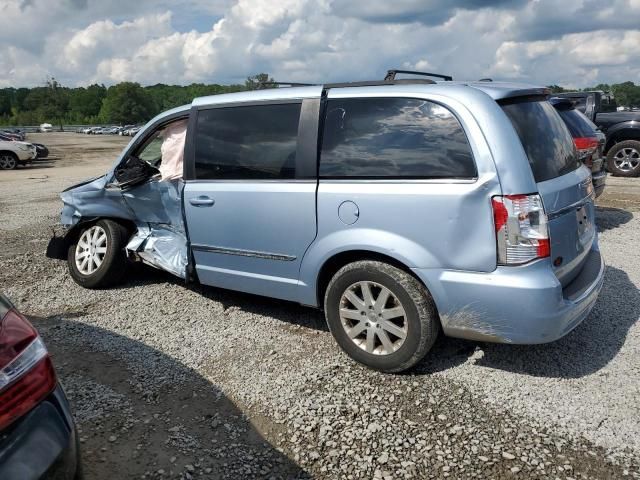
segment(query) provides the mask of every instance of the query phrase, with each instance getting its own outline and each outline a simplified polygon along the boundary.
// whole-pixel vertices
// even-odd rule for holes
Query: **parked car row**
[[[569,99],[575,104],[575,108],[585,114],[606,136],[606,140],[603,152],[606,156],[608,171],[617,176],[630,177],[640,177],[640,112],[631,110],[618,110],[615,99],[612,94],[601,91],[586,91],[584,92],[568,92],[557,94],[558,97]]]
[[[104,126],[82,127],[77,129],[75,133],[80,133],[94,135],[110,135],[133,136],[141,129],[141,126],[133,125],[127,125],[123,126]]]
[[[24,141],[27,133],[22,130],[15,128],[5,128],[0,130],[0,135],[6,138],[10,138],[12,140],[20,141]]]
[[[37,147],[33,144],[21,141],[15,140],[0,133],[0,170],[10,170],[14,169],[19,165],[25,165],[30,163],[38,157]]]

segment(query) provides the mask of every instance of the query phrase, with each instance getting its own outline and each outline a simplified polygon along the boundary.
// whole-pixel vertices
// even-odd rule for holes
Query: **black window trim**
[[[367,97],[357,96],[324,97],[322,109],[321,113],[322,117],[319,127],[321,129],[318,136],[318,181],[346,182],[359,181],[359,182],[396,183],[406,182],[404,181],[431,183],[473,183],[477,181],[479,177],[479,172],[472,145],[465,129],[464,123],[455,111],[449,106],[439,101],[428,98],[409,96],[376,96]],[[451,176],[446,177],[438,176],[351,176],[347,177],[343,176],[326,176],[320,175],[320,170],[321,154],[327,105],[330,100],[339,100],[362,99],[362,98],[379,99],[402,99],[427,101],[438,105],[448,110],[458,122],[462,130],[468,145],[475,172],[474,176],[457,177]]]
[[[187,183],[316,183],[318,176],[317,148],[318,142],[318,125],[320,105],[320,97],[309,97],[307,98],[298,98],[258,101],[234,102],[193,106],[190,113],[187,138],[187,146],[185,152],[184,172],[183,179]],[[285,105],[288,104],[300,104],[300,113],[297,136],[296,153],[296,172],[294,178],[272,179],[196,179],[195,164],[195,144],[198,115],[200,111],[225,108],[278,105]]]

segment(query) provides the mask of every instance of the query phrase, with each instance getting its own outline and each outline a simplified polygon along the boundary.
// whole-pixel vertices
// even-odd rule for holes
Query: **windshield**
[[[526,153],[536,182],[543,182],[563,175],[579,168],[580,164],[571,135],[555,108],[547,101],[520,101],[516,100],[500,105],[511,121],[518,135]]]

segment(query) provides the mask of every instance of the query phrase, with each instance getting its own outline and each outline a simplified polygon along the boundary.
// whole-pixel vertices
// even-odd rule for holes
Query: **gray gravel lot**
[[[640,226],[640,179],[612,179],[598,211],[601,247],[608,265],[604,290],[591,316],[570,335],[553,344],[534,346],[496,345],[441,339],[426,360],[408,375],[383,375],[353,364],[335,345],[319,312],[292,304],[210,288],[186,286],[169,275],[146,268],[136,269],[125,286],[105,291],[85,291],[70,280],[65,264],[44,258],[43,253],[61,206],[56,192],[75,181],[104,172],[126,140],[116,137],[95,138],[71,134],[42,134],[37,137],[60,155],[60,160],[34,168],[0,173],[0,287],[32,318],[49,347],[77,416],[87,478],[564,478],[640,478],[640,293],[640,260],[634,249]]]

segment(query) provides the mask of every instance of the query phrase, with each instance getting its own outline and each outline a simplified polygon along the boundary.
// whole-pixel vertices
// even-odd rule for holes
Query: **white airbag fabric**
[[[159,168],[161,175],[161,180],[164,181],[182,178],[183,174],[183,165],[184,151],[187,128],[187,120],[182,120],[169,124],[162,132],[163,142],[161,148],[162,160]]]

